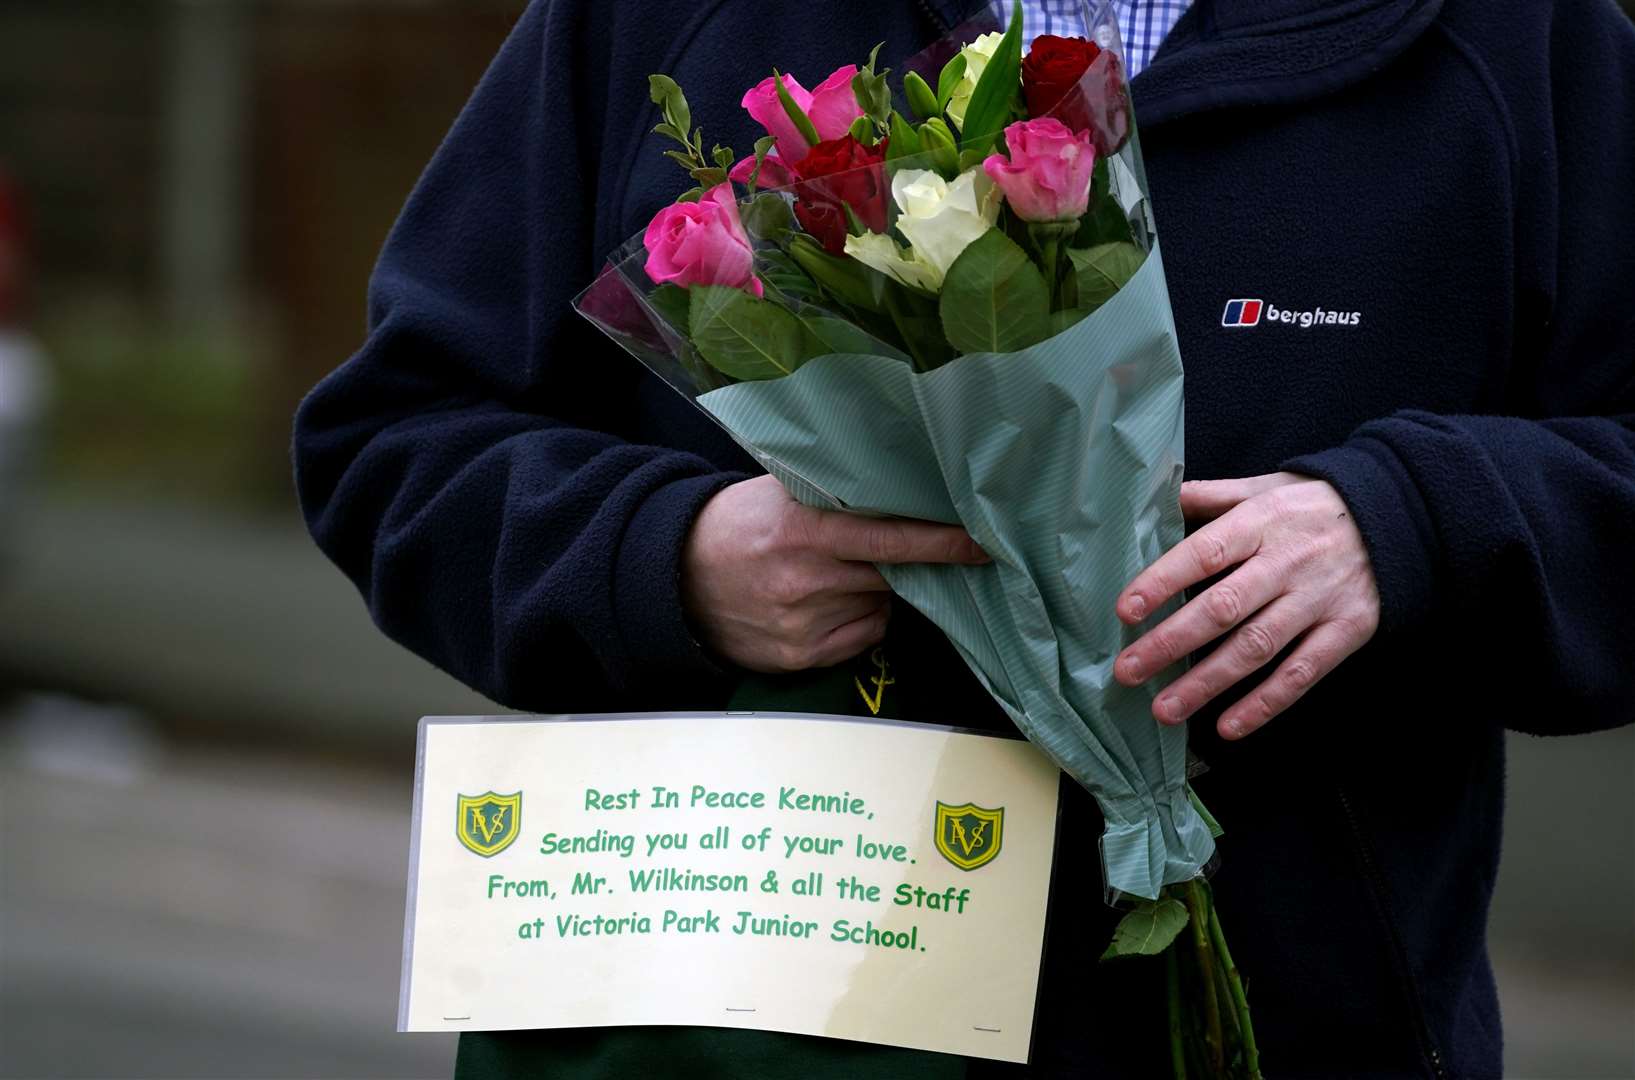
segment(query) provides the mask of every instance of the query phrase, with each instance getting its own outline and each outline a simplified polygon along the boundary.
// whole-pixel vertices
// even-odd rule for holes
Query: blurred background
[[[353,590],[305,538],[289,485],[288,424],[301,394],[359,344],[369,266],[411,185],[522,7],[522,0],[0,0],[0,1077],[448,1077],[454,1048],[447,1037],[394,1035],[415,721],[420,714],[492,712],[497,708],[379,636]],[[1509,1035],[1509,1076],[1547,1079],[1635,1077],[1635,730],[1551,742],[1513,736],[1507,845],[1492,933]]]

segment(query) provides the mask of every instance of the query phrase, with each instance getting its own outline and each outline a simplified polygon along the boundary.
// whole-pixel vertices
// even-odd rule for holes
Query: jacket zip
[[[937,29],[939,34],[946,34],[952,29],[941,15],[935,9],[928,0],[918,0],[918,5],[925,15]]]
[[[1425,1060],[1429,1065],[1436,1080],[1452,1080],[1433,1038],[1418,989],[1411,975],[1405,949],[1390,912],[1385,881],[1372,851],[1372,847],[1362,829],[1358,815],[1344,788],[1338,788],[1337,792],[1342,810],[1355,843],[1363,870],[1388,937],[1398,975],[1413,1018],[1416,1037]]]

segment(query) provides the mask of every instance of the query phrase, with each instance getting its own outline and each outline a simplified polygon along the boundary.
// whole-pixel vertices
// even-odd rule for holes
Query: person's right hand
[[[847,513],[812,510],[796,502],[773,476],[765,476],[728,486],[707,502],[694,524],[682,556],[681,590],[686,613],[705,645],[718,656],[752,671],[779,673],[831,666],[851,658],[883,639],[890,611],[890,588],[871,563],[946,563],[980,565],[990,560],[961,527],[912,521],[871,519]]]

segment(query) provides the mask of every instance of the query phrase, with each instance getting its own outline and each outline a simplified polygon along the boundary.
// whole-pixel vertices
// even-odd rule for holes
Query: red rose
[[[888,139],[872,147],[864,146],[848,134],[813,145],[805,156],[792,166],[799,180],[793,187],[796,198],[795,213],[803,228],[821,242],[830,253],[841,256],[849,230],[845,206],[849,206],[858,219],[872,231],[883,232],[886,226],[886,186],[883,166]]]
[[[1022,65],[1023,92],[1031,118],[1055,117],[1077,132],[1091,131],[1098,157],[1105,157],[1121,148],[1129,135],[1129,116],[1121,63],[1116,55],[1083,38],[1044,35],[1037,38]]]

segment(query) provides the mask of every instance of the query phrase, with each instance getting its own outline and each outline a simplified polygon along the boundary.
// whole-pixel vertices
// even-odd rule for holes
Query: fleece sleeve
[[[1462,654],[1481,657],[1488,677],[1502,677],[1515,688],[1513,726],[1542,734],[1604,729],[1635,719],[1635,128],[1635,30],[1604,0],[1538,6],[1552,16],[1549,78],[1494,60],[1494,82],[1513,91],[1505,106],[1514,120],[1518,151],[1518,310],[1542,310],[1544,318],[1518,321],[1518,355],[1511,366],[1517,416],[1446,416],[1408,411],[1365,424],[1342,446],[1287,462],[1283,467],[1329,480],[1347,500],[1370,551],[1381,595],[1382,633],[1434,627],[1459,638]]]
[[[360,588],[378,625],[391,637],[504,704],[543,711],[643,702],[662,687],[670,704],[709,699],[719,673],[687,632],[678,591],[679,559],[689,526],[704,502],[736,478],[699,456],[620,437],[642,391],[637,365],[607,345],[572,311],[570,301],[598,268],[596,229],[604,120],[612,6],[538,2],[529,7],[421,179],[385,246],[371,281],[369,334],[360,351],[316,388],[298,411],[293,442],[298,492],[308,526],[320,546]]]

